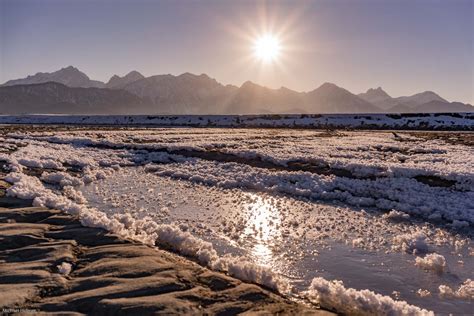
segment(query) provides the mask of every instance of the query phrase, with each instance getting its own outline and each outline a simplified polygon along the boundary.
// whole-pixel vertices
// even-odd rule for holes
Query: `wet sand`
[[[56,210],[34,207],[14,207],[24,205],[25,201],[0,196],[0,305],[4,312],[51,312],[91,314],[205,314],[230,315],[239,313],[262,314],[327,315],[331,313],[293,302],[257,285],[245,283],[221,273],[211,271],[187,259],[166,251],[123,239],[99,228],[82,227],[77,218]]]

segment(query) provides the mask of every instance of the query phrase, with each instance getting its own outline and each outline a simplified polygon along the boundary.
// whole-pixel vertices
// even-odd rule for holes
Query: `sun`
[[[277,60],[279,56],[281,51],[281,47],[280,40],[275,36],[271,34],[266,34],[257,38],[254,43],[254,48],[253,46],[255,56],[260,60],[267,63]]]

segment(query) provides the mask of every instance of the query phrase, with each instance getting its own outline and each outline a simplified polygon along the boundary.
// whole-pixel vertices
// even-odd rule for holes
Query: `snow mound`
[[[51,173],[43,172],[41,176],[41,180],[47,183],[54,184],[58,184],[62,187],[67,186],[77,186],[82,185],[85,183],[80,179],[72,176],[67,173],[63,172],[55,172]]]
[[[446,298],[455,298],[469,300],[474,300],[474,281],[470,279],[468,279],[456,290],[454,290],[450,287],[446,285],[441,285],[439,286],[440,296]]]
[[[226,272],[230,275],[244,281],[259,284],[281,293],[285,293],[290,290],[288,283],[282,278],[268,267],[261,266],[253,263],[242,257],[227,256],[219,257],[212,244],[201,239],[195,237],[190,233],[186,231],[182,231],[178,226],[165,224],[155,224],[157,236],[156,245],[166,249],[172,250],[186,256],[196,258],[200,263],[205,265],[214,270]]]
[[[358,290],[351,288],[346,288],[342,281],[329,281],[319,277],[313,279],[307,293],[309,299],[318,303],[323,307],[337,310],[337,312],[349,315],[372,315],[376,316],[383,315],[434,315],[434,313],[409,304],[404,301],[397,301],[388,296],[377,294],[369,290]]]
[[[418,231],[416,232],[399,235],[393,238],[393,242],[392,249],[396,251],[403,251],[408,253],[412,253],[414,254],[422,252],[428,252],[428,245],[426,239],[426,235],[422,232]]]
[[[283,280],[268,267],[261,266],[244,259],[245,260],[239,260],[236,258],[228,257],[224,257],[219,261],[227,260],[227,270],[228,274],[234,277],[247,282],[257,283],[274,290],[278,290],[280,293],[284,293],[289,292],[290,288],[287,283]]]
[[[424,258],[418,257],[417,257],[415,261],[415,265],[422,268],[427,270],[431,270],[436,272],[441,273],[445,270],[446,266],[446,261],[444,256],[434,253],[426,255]]]

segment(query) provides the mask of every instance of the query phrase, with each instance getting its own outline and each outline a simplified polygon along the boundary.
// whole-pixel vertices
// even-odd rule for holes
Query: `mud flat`
[[[37,207],[25,207],[15,208],[15,199],[6,200],[0,197],[0,207],[0,215],[0,306],[4,312],[68,312],[90,314],[134,314],[138,313],[179,314],[183,313],[229,315],[245,312],[324,315],[331,313],[295,303],[257,285],[245,283],[221,273],[214,272],[175,254],[123,239],[98,228],[83,227],[76,218],[60,211]]]

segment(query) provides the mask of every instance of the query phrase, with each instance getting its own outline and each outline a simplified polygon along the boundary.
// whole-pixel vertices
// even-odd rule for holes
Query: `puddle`
[[[473,277],[474,261],[466,246],[458,253],[451,244],[437,246],[430,243],[430,251],[442,254],[447,260],[447,270],[441,274],[415,267],[415,255],[391,251],[391,241],[393,237],[421,224],[417,222],[396,223],[383,221],[380,215],[356,210],[338,204],[330,205],[295,199],[281,195],[273,195],[236,189],[228,190],[160,177],[146,172],[141,168],[127,168],[102,181],[80,188],[90,205],[108,213],[129,212],[135,217],[151,216],[157,223],[173,223],[201,238],[211,242],[220,255],[228,253],[246,256],[257,263],[269,266],[275,271],[284,275],[299,290],[306,290],[313,278],[319,276],[331,280],[335,279],[342,280],[346,286],[358,289],[368,289],[440,313],[466,314],[471,312],[470,302],[454,299],[440,299],[438,287],[443,284],[456,288],[467,279]],[[374,241],[370,250],[354,248],[351,241],[357,238],[363,238]],[[431,291],[431,296],[421,298],[416,292],[420,289]],[[450,233],[442,231],[441,235]]]

